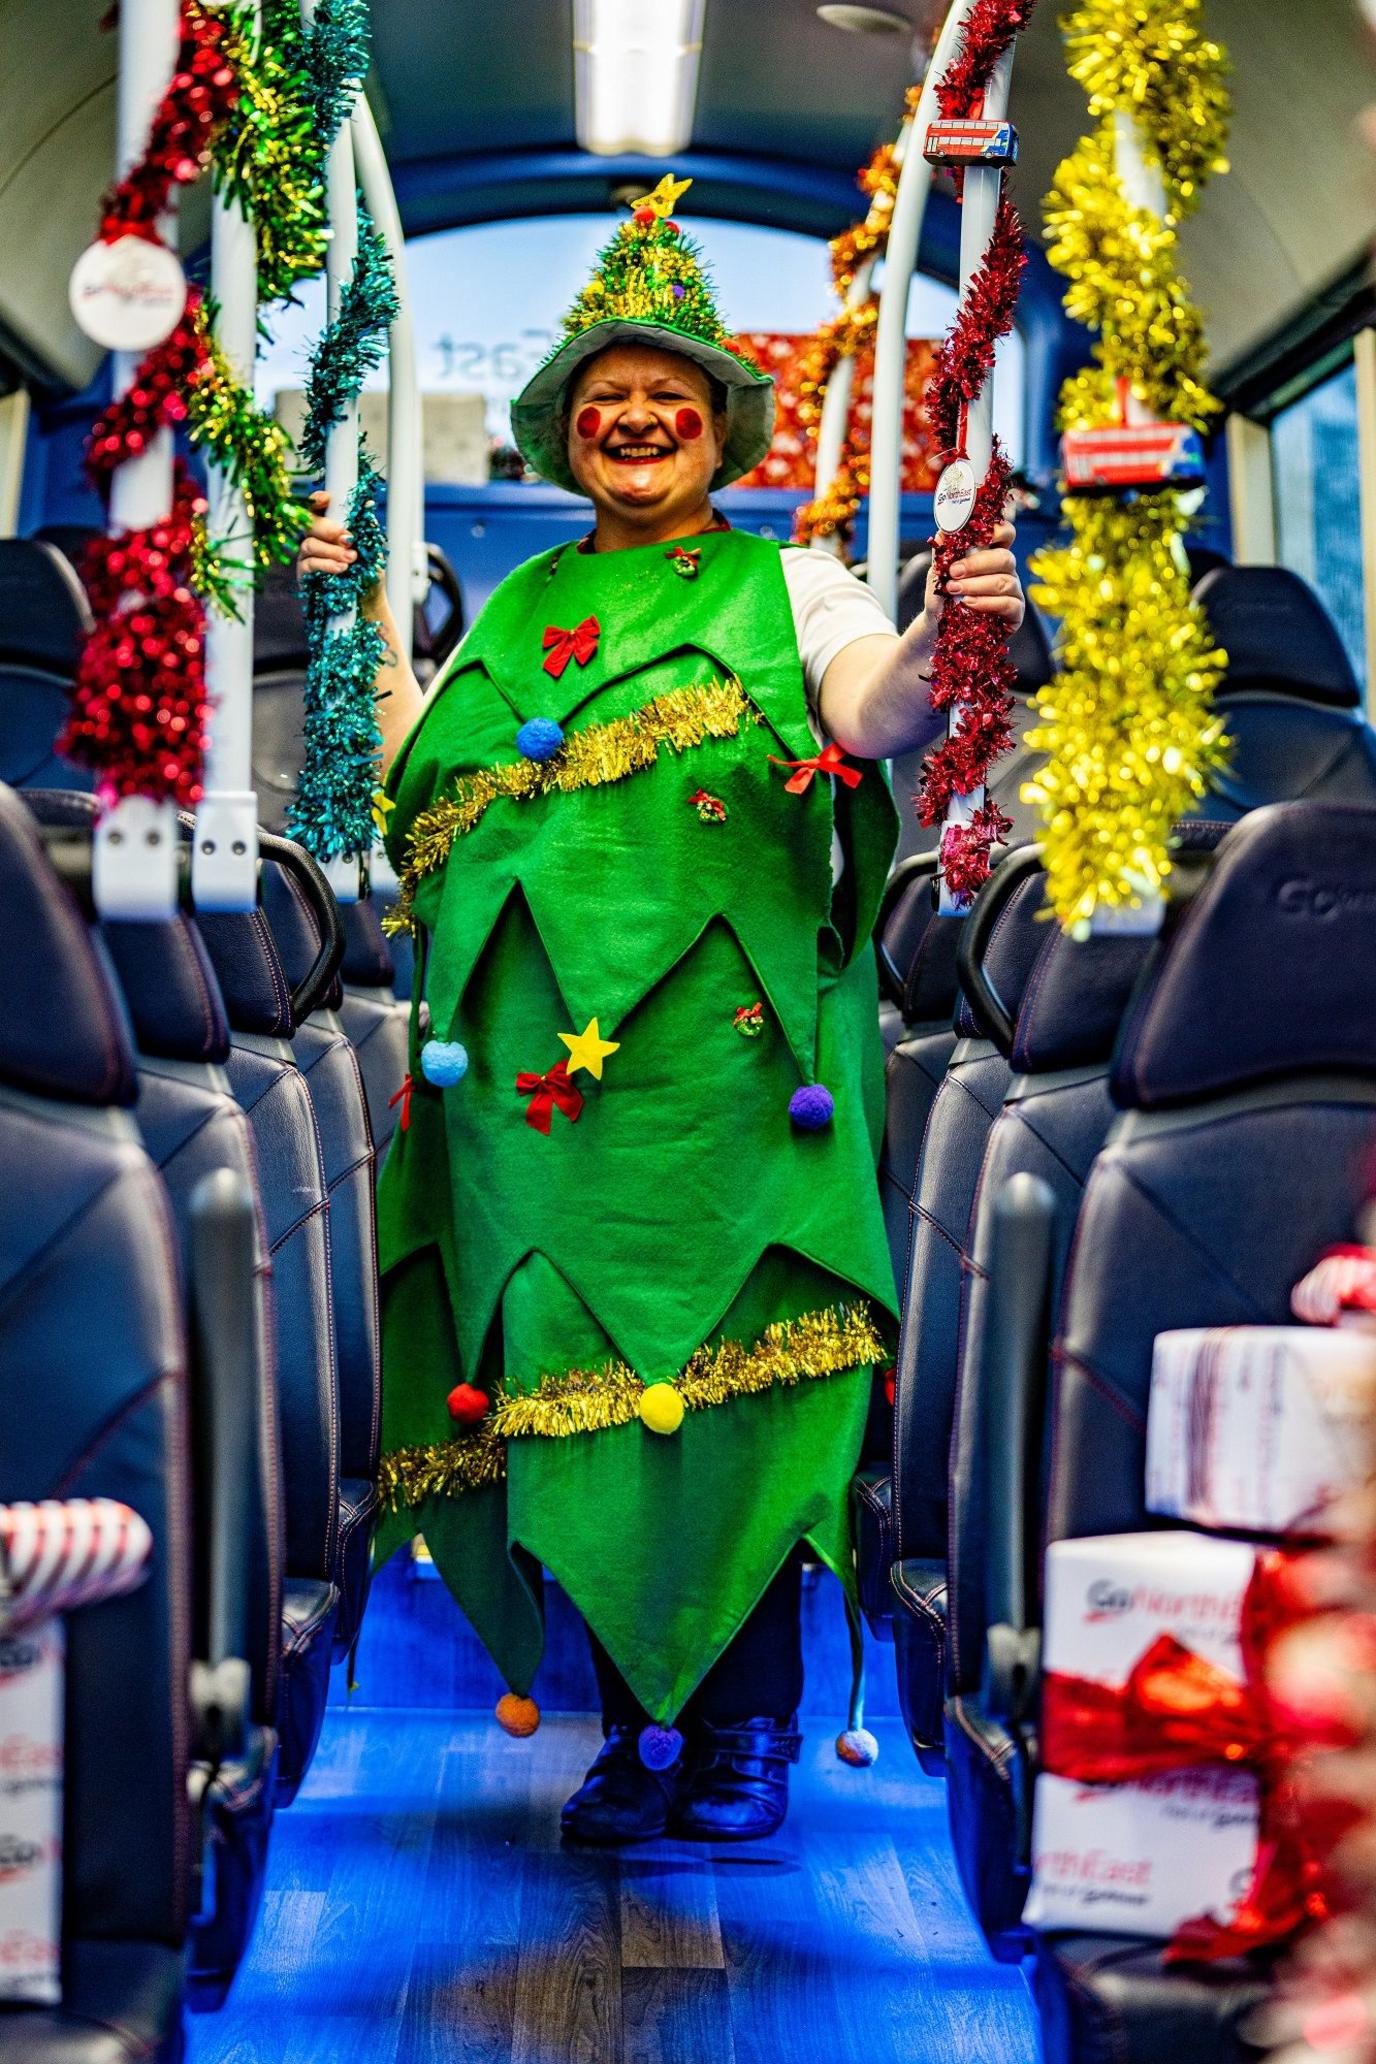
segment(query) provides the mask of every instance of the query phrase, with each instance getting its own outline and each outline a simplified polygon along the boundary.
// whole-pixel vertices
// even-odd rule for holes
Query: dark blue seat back
[[[92,1969],[126,2007],[140,1982],[158,1989],[157,2030],[135,2011],[146,2056],[171,2057],[192,1837],[187,1788],[191,1591],[185,1357],[175,1235],[165,1191],[132,1125],[136,1080],[128,1023],[100,944],[45,859],[36,825],[15,794],[0,788],[0,949],[11,978],[0,997],[0,1501],[103,1495],[128,1502],[151,1526],[154,1548],[146,1580],[136,1592],[71,1615],[68,1626],[64,1872],[64,1973],[71,2010],[89,1996]],[[31,2054],[86,2054],[61,2047],[65,2010],[36,2016]]]
[[[91,616],[82,585],[68,559],[51,544],[35,539],[0,538],[0,779],[15,787],[60,786],[90,789],[91,774],[57,758],[53,743],[66,722],[80,639],[91,629]]]

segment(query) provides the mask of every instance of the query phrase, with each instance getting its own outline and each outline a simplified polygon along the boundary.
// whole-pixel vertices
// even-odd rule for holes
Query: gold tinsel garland
[[[384,920],[384,929],[395,934],[410,928],[415,894],[421,880],[445,865],[456,841],[473,830],[497,800],[520,801],[614,783],[653,767],[662,748],[682,753],[711,739],[736,738],[744,724],[762,721],[737,679],[670,691],[624,717],[590,725],[570,735],[547,761],[520,759],[459,777],[452,792],[416,816],[408,838],[397,904]]]
[[[1022,794],[1039,809],[1050,905],[1063,925],[1083,935],[1095,910],[1133,904],[1159,892],[1169,873],[1172,826],[1194,807],[1227,757],[1227,740],[1210,702],[1225,665],[1190,598],[1181,498],[1168,491],[1119,498],[1065,497],[1069,541],[1034,556],[1032,597],[1060,620],[1056,678],[1034,698],[1038,721],[1027,743],[1048,758]],[[1178,228],[1208,171],[1223,169],[1228,105],[1223,52],[1201,35],[1199,0],[1083,0],[1063,25],[1073,74],[1089,93],[1096,127],[1059,167],[1047,207],[1048,256],[1069,282],[1065,303],[1071,315],[1099,331],[1094,365],[1065,382],[1059,410],[1063,429],[1098,428],[1116,421],[1120,380],[1157,418],[1204,428],[1219,407],[1206,384],[1203,328],[1177,264]],[[1159,218],[1130,204],[1114,164],[1114,114],[1130,114],[1164,174],[1167,212]]]
[[[379,1485],[388,1509],[497,1482],[506,1475],[506,1443],[510,1438],[561,1438],[633,1423],[647,1384],[626,1364],[613,1360],[597,1368],[546,1375],[529,1394],[507,1389],[475,1431],[446,1442],[397,1450],[381,1458]],[[687,1411],[709,1410],[733,1400],[875,1364],[886,1351],[868,1305],[824,1309],[769,1326],[751,1347],[731,1340],[697,1350],[673,1382]]]

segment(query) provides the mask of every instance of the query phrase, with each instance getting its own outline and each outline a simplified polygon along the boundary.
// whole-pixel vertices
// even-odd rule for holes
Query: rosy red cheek
[[[675,426],[678,437],[685,442],[696,440],[702,433],[704,427],[703,420],[699,412],[689,406],[678,410],[675,419]]]
[[[601,412],[591,405],[578,412],[575,425],[578,434],[586,440],[593,440],[600,431],[602,424]]]

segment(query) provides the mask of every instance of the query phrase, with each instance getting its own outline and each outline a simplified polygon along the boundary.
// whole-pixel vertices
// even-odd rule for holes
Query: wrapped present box
[[[16,1632],[0,1632],[0,2001],[52,2004],[60,1999],[60,1941],[64,1650],[62,1622],[51,1618]]]
[[[1255,1550],[1245,1543],[1163,1532],[1056,1542],[1046,1558],[1043,1669],[1043,1774],[1036,1778],[1032,1883],[1025,1918],[1040,1930],[1080,1927],[1167,1939],[1201,1914],[1228,1915],[1248,1889],[1258,1848],[1260,1787],[1252,1769],[1223,1766],[1220,1748],[1204,1734],[1197,1752],[1190,1745],[1197,1704],[1244,1682],[1243,1608],[1256,1568]],[[1179,1726],[1170,1710],[1169,1692],[1175,1684],[1188,1687]]]
[[[1208,1528],[1233,1529],[1278,1538],[1321,1534],[1324,1506],[1369,1475],[1367,1431],[1376,1402],[1376,1338],[1364,1331],[1283,1326],[1180,1330],[1161,1334],[1155,1342],[1148,1418],[1146,1500],[1149,1510]]]

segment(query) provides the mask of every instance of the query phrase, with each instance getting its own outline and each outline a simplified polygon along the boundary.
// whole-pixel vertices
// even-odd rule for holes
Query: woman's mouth
[[[673,456],[673,448],[660,447],[646,444],[626,444],[606,449],[606,457],[615,463],[633,465],[650,463]]]

